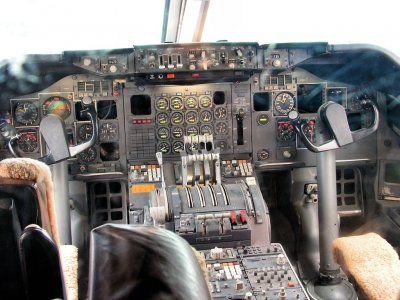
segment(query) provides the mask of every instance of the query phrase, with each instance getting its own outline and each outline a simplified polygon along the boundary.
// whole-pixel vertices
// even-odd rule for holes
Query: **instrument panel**
[[[81,115],[82,107],[79,101],[84,97],[91,97],[95,100],[99,121],[99,136],[97,144],[74,158],[72,168],[74,173],[94,173],[120,170],[126,171],[126,162],[154,161],[156,151],[162,152],[168,160],[178,160],[183,147],[183,136],[212,135],[222,156],[227,159],[251,159],[259,169],[289,168],[300,166],[315,166],[315,154],[309,152],[298,138],[288,118],[289,111],[296,110],[309,122],[305,129],[310,139],[314,140],[316,112],[325,101],[334,101],[344,106],[348,111],[351,129],[354,130],[369,126],[370,120],[360,104],[363,99],[376,100],[376,92],[360,87],[325,81],[300,68],[290,69],[293,65],[310,57],[312,53],[302,48],[297,49],[260,46],[254,43],[215,43],[211,44],[160,45],[140,46],[120,52],[64,52],[64,59],[90,73],[67,76],[39,93],[28,95],[10,100],[11,108],[9,119],[19,133],[18,148],[24,156],[36,158],[45,154],[46,149],[39,133],[40,120],[48,114],[56,114],[65,121],[70,143],[75,144],[89,140],[93,131],[89,121]],[[362,159],[370,161],[376,159],[376,150],[371,142],[361,141],[337,151],[338,160]],[[210,82],[203,82],[204,77]],[[231,77],[226,77],[228,71]]]

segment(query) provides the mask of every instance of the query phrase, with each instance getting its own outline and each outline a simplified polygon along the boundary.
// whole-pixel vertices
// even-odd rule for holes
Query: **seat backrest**
[[[57,247],[47,232],[38,226],[44,226],[52,233],[47,206],[48,201],[38,189],[38,183],[31,180],[8,178],[2,177],[0,181],[0,299],[46,299],[65,298],[58,251]],[[14,168],[22,173],[23,169]]]
[[[193,251],[189,244],[179,236],[170,231],[154,227],[105,224],[92,230],[91,234],[89,280],[89,298],[98,300],[107,299],[121,300],[126,299],[159,299],[164,300],[175,299],[179,300],[194,299],[210,299],[208,288]]]
[[[23,274],[21,264],[20,254],[18,246],[18,242],[21,230],[14,200],[12,198],[4,197],[0,197],[0,271],[0,292],[1,298],[8,299],[25,299],[26,295],[25,286],[23,278]]]
[[[19,243],[22,260],[22,266],[26,276],[26,289],[30,299],[41,299],[45,300],[56,299],[66,299],[65,295],[64,284],[58,248],[47,232],[38,226],[36,225],[30,225],[25,228],[20,237]]]

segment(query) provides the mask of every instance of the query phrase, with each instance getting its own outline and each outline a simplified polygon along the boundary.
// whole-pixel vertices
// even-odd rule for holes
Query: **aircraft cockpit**
[[[83,41],[59,51],[43,52],[37,43],[17,61],[9,52],[0,64],[0,299],[216,299],[220,300],[293,299],[400,299],[400,114],[399,90],[400,61],[396,54],[372,44],[299,41],[247,40],[247,32],[261,32],[257,26],[235,26],[241,39],[209,41],[225,29],[216,26],[222,10],[228,3],[224,0],[155,0],[148,3],[127,3],[127,8],[142,10],[144,15],[124,22],[142,22],[129,31],[141,32],[144,42],[125,45],[120,37],[127,37],[125,26],[112,25],[115,35],[93,33],[94,28],[81,28],[73,34]],[[237,0],[244,16],[262,15],[267,5],[259,0],[260,11],[248,13],[248,5]],[[144,35],[147,10],[152,7],[157,18]],[[60,39],[64,24],[55,25],[54,40]],[[150,35],[156,26],[161,33],[161,42]],[[105,10],[122,18],[121,11]]]

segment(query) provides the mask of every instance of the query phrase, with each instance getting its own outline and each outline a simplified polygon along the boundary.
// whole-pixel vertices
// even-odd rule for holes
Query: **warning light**
[[[175,78],[175,74],[171,73],[169,73],[166,75],[167,79],[174,79]]]

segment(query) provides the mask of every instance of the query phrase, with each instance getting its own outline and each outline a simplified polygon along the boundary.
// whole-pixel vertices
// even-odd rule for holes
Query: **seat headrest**
[[[191,247],[187,242],[177,235],[167,230],[155,227],[120,225],[107,224],[92,230],[91,235],[90,263],[89,272],[89,299],[197,299],[210,299],[208,288],[199,265]]]

